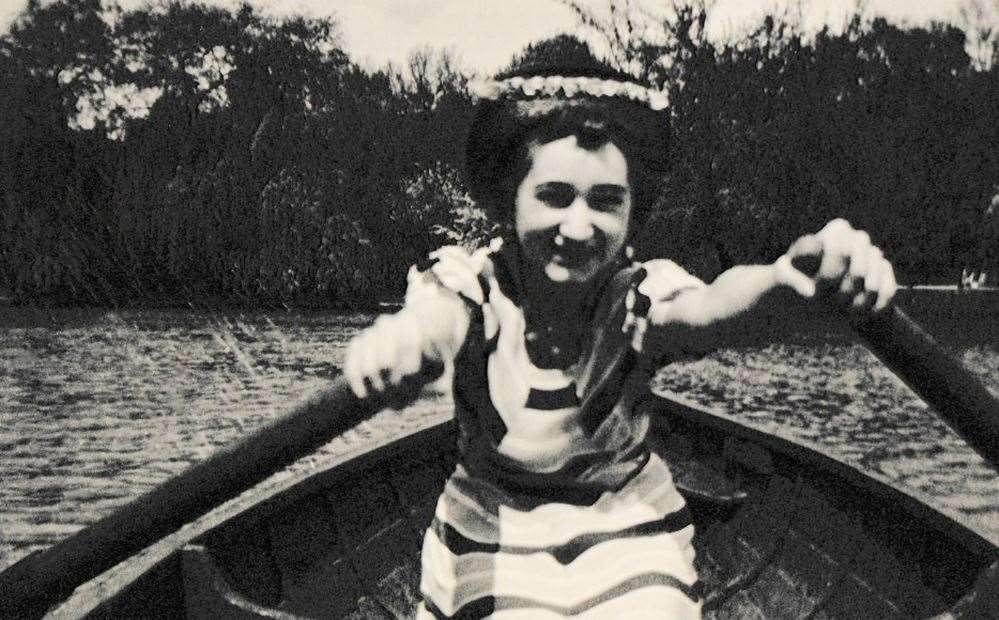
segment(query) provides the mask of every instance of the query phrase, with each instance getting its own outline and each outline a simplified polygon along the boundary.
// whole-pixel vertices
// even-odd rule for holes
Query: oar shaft
[[[945,421],[994,467],[999,467],[999,402],[975,375],[968,370],[951,354],[900,309],[893,306],[884,312],[853,323],[853,327],[869,348],[878,357],[915,392],[936,410]]]
[[[40,616],[54,603],[63,600],[73,589],[266,478],[351,428],[384,407],[401,405],[415,397],[424,383],[440,369],[436,368],[412,378],[392,394],[361,400],[356,398],[343,378],[337,379],[332,386],[315,394],[307,401],[248,437],[220,449],[205,461],[193,466],[92,525],[50,548],[22,559],[0,575],[0,617],[14,609],[21,618]]]
[[[890,306],[885,311],[853,318],[850,322],[855,331],[865,342],[869,349],[927,403],[974,449],[994,467],[999,468],[999,399],[992,395],[982,382],[931,336],[896,306]],[[812,278],[819,272],[820,256],[798,256],[793,261],[793,266]]]

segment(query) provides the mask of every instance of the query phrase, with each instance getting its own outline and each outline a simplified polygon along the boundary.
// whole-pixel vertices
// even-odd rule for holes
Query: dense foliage
[[[470,108],[463,75],[447,54],[418,50],[405,68],[364,71],[339,48],[337,25],[332,19],[265,18],[246,5],[235,11],[176,1],[125,11],[100,0],[33,1],[0,42],[0,195],[0,295],[34,303],[303,305],[328,306],[368,303],[400,295],[408,265],[440,243],[473,242],[489,229],[465,191],[461,177],[463,138]],[[737,44],[712,44],[702,35],[705,12],[682,4],[661,26],[662,41],[654,43],[611,31],[612,62],[639,72],[671,90],[675,141],[665,146],[675,166],[642,252],[677,257],[707,278],[735,262],[773,260],[794,237],[839,214],[868,229],[893,257],[905,282],[955,281],[962,267],[999,271],[999,187],[999,73],[994,62],[975,62],[965,52],[965,33],[954,27],[910,28],[856,18],[841,35],[823,31],[811,39],[771,18]],[[562,36],[520,54],[579,53],[578,40]],[[600,27],[580,10],[583,26]]]

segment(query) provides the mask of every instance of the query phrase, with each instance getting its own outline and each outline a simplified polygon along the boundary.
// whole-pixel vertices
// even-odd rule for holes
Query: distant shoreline
[[[898,289],[907,290],[935,290],[944,291],[967,292],[971,293],[978,292],[986,292],[999,291],[999,287],[995,286],[987,286],[976,288],[969,288],[959,289],[956,285],[950,284],[944,285],[921,284],[917,285],[900,285]]]
[[[162,303],[123,305],[106,305],[32,302],[28,303],[18,303],[11,297],[0,296],[0,307],[45,310],[62,310],[85,309],[115,311],[138,310],[187,310],[211,312],[244,311],[304,312],[385,311],[396,311],[404,306],[404,299],[393,299],[367,303],[353,304],[342,304],[332,303],[328,306],[264,303],[257,305],[217,302],[205,302],[197,305],[182,302],[174,304]],[[975,289],[958,289],[957,285],[935,284],[918,284],[916,285],[898,285],[898,291],[921,291],[967,293],[990,293],[999,292],[999,286],[987,286]]]
[[[11,296],[0,295],[0,308],[19,308],[29,310],[83,309],[115,311],[130,310],[192,310],[196,312],[255,312],[259,311],[288,312],[395,312],[403,306],[404,300],[399,299],[353,304],[330,303],[328,306],[263,303],[259,305],[228,303],[218,300],[206,300],[196,305],[190,302],[137,304],[131,305],[97,305],[41,302],[19,303]],[[993,293],[999,291],[999,286],[989,286],[960,289],[954,284],[926,284],[904,285],[898,285],[899,291],[932,291],[962,293]]]

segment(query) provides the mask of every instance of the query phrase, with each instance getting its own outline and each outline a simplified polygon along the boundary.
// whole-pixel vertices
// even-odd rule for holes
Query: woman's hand
[[[817,297],[839,308],[878,312],[887,307],[898,290],[893,268],[877,246],[873,245],[867,233],[853,228],[845,219],[834,219],[817,233],[800,237],[774,265],[779,284],[790,286],[803,296],[810,298]],[[802,259],[818,261],[818,270],[811,276],[800,271]]]
[[[419,324],[409,316],[401,313],[393,315],[384,315],[379,317],[374,324],[357,335],[348,346],[344,367],[344,373],[355,395],[360,398],[366,397],[369,392],[382,393],[390,386],[398,386],[404,378],[415,374],[421,370],[424,354],[424,336]]]

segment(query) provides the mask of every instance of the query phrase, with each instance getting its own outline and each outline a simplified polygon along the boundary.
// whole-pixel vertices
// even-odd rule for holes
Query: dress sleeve
[[[631,347],[637,351],[643,351],[646,347],[646,335],[649,325],[648,315],[653,303],[657,306],[671,303],[681,292],[706,287],[705,283],[673,261],[665,259],[657,259],[643,262],[640,272],[626,298],[627,313],[623,329],[631,331]],[[662,348],[661,343],[657,343],[657,348]]]
[[[484,292],[480,277],[483,269],[484,255],[478,252],[471,254],[457,246],[446,246],[431,253],[426,261],[410,268],[407,279],[406,304],[442,296],[452,297],[456,295],[468,303],[480,305],[484,302]]]
[[[657,303],[663,303],[671,301],[684,291],[699,288],[706,286],[704,282],[673,261],[665,259],[657,259],[642,263],[647,274],[638,287],[638,292],[646,296],[651,300]]]

